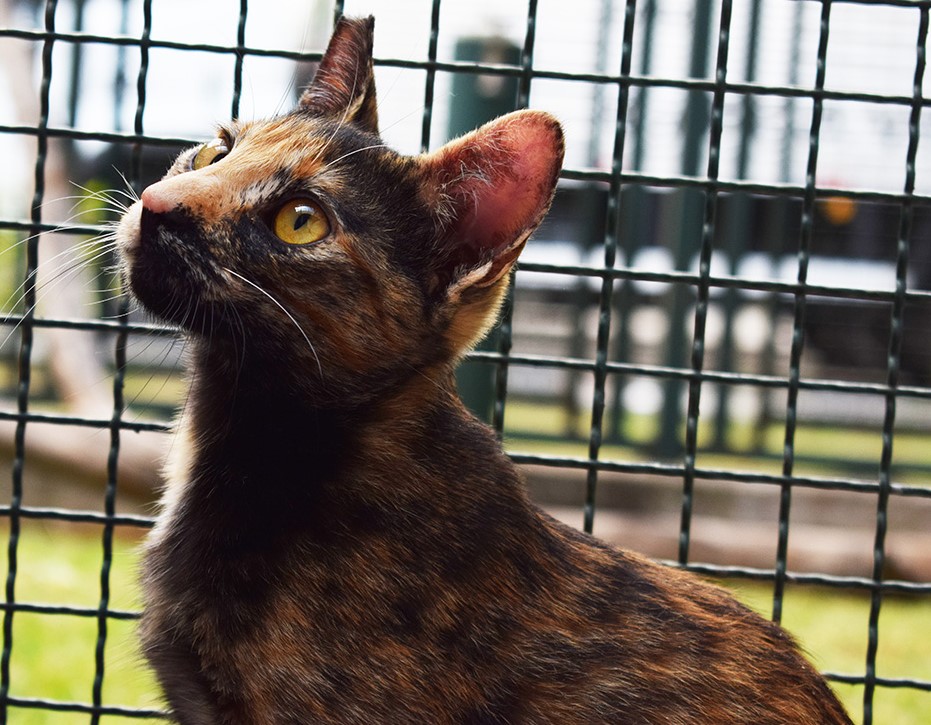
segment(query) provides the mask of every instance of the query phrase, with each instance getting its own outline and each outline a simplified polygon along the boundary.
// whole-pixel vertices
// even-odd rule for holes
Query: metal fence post
[[[737,276],[740,261],[746,250],[751,221],[750,200],[746,193],[735,192],[730,196],[730,211],[725,228],[724,248],[727,252],[730,275]],[[740,180],[748,178],[752,141],[756,126],[755,97],[749,93],[742,96],[742,114],[736,176]],[[734,362],[734,342],[733,327],[739,304],[738,290],[729,287],[723,294],[724,326],[719,365],[721,370],[732,370]],[[748,46],[745,67],[745,81],[750,84],[755,80],[758,49],[758,38],[761,10],[760,0],[753,0],[747,35]],[[731,387],[722,383],[718,388],[717,408],[714,429],[714,448],[726,449],[730,418],[729,407]]]

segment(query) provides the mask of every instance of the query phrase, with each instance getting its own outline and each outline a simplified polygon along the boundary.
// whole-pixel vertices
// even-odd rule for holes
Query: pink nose
[[[174,209],[177,204],[170,193],[166,193],[166,190],[163,184],[159,182],[148,187],[143,191],[140,197],[144,208],[154,213],[165,213]]]

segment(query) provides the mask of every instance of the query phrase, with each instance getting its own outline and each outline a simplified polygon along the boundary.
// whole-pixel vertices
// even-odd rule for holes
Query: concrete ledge
[[[790,518],[788,563],[790,571],[866,577],[871,576],[876,526],[877,495],[871,494],[798,488],[793,489]],[[696,482],[690,537],[690,560],[714,564],[769,568],[775,566],[780,494],[778,486],[706,480]],[[680,479],[654,475],[636,475],[601,472],[597,491],[594,534],[613,544],[633,549],[655,558],[677,559],[683,484]],[[885,541],[886,577],[931,583],[931,499],[891,497],[888,510],[888,529]],[[581,529],[585,491],[585,472],[530,465],[522,467],[533,498],[555,517]]]

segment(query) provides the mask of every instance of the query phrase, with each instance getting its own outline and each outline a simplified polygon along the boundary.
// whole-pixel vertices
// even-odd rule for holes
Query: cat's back
[[[568,576],[556,576],[555,594],[542,611],[527,611],[529,676],[528,696],[519,707],[516,719],[501,722],[748,723],[850,723],[819,675],[799,653],[788,633],[735,601],[730,594],[687,573],[654,563],[635,553],[607,546],[540,514],[547,532],[573,552],[573,565],[560,567]]]
[[[850,723],[823,682],[780,628],[742,607],[720,589],[626,551],[612,549],[529,508],[529,516],[510,532],[497,531],[474,545],[474,577],[468,561],[452,572],[442,553],[456,537],[420,552],[417,577],[405,573],[404,553],[428,543],[395,530],[394,545],[379,540],[358,540],[358,548],[325,563],[315,554],[312,566],[294,559],[274,588],[276,600],[249,612],[250,627],[235,626],[236,638],[217,648],[216,671],[236,695],[227,701],[230,722],[401,723],[735,723]],[[368,572],[365,577],[338,578],[339,567]],[[236,604],[228,601],[219,616],[235,620]],[[251,667],[256,660],[266,664],[260,672]]]

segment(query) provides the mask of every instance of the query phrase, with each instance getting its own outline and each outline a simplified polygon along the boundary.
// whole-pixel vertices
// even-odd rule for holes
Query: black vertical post
[[[729,274],[733,276],[737,274],[740,261],[746,250],[748,236],[750,232],[750,201],[746,193],[732,193],[725,230],[726,236],[725,246],[728,254]],[[747,93],[742,96],[742,114],[736,175],[738,179],[746,179],[748,175],[753,137],[756,125],[756,102],[753,94]],[[723,292],[723,300],[725,320],[720,355],[720,370],[731,371],[735,364],[733,328],[739,301],[737,288],[729,287]],[[761,0],[753,0],[747,35],[748,39],[745,69],[745,81],[750,84],[755,80],[757,61]],[[718,449],[726,449],[729,420],[730,387],[723,383],[718,386],[718,396],[713,445]]]
[[[771,268],[774,274],[788,238],[788,217],[791,212],[790,201],[782,196],[771,201],[766,227],[768,233]],[[795,145],[796,124],[795,117],[796,99],[788,96],[784,99],[783,108],[785,128],[782,137],[780,167],[780,177],[783,182],[790,182],[792,175],[792,151]],[[787,85],[794,88],[798,85],[802,35],[804,26],[804,5],[798,2],[794,8],[789,57]],[[753,445],[755,451],[765,452],[767,428],[774,417],[770,390],[760,389],[761,410],[755,427]],[[764,347],[762,373],[771,375],[775,372],[773,362],[776,356],[775,335],[770,333]],[[768,299],[769,327],[773,332],[778,322],[781,306],[778,295],[772,294]]]
[[[819,25],[819,41],[816,64],[816,74],[809,134],[809,144],[798,251],[797,291],[794,302],[793,330],[790,355],[784,436],[782,473],[784,481],[780,488],[780,500],[773,603],[773,621],[781,621],[784,594],[786,585],[789,526],[792,492],[791,481],[795,463],[795,446],[801,361],[804,347],[804,325],[807,301],[806,292],[811,243],[813,236],[817,168],[820,145],[820,134],[823,111],[823,96],[830,25],[831,0],[824,0]]]
[[[231,103],[231,118],[236,120],[239,116],[243,81],[243,70],[245,55],[245,32],[248,9],[248,0],[240,0],[240,9],[237,27],[237,39],[234,72],[234,82],[233,93]]]
[[[703,202],[703,192],[688,187],[674,193],[670,216],[678,220],[674,252],[675,270],[686,271],[700,243]],[[705,91],[690,91],[687,98],[685,116],[685,134],[682,157],[682,173],[687,176],[699,177],[702,149],[702,140],[708,127],[710,105]],[[682,382],[675,377],[664,381],[658,454],[664,457],[674,457],[681,454],[682,446],[679,436],[679,427],[682,420],[680,405]],[[682,367],[685,362],[687,342],[683,323],[691,297],[690,291],[682,284],[673,284],[667,304],[669,324],[666,358],[666,365],[670,367]],[[709,38],[712,16],[712,0],[694,0],[694,31],[689,73],[691,78],[702,78],[706,76],[709,56]]]
[[[497,339],[497,351],[500,357],[495,368],[495,379],[492,415],[492,425],[499,437],[503,437],[503,432],[509,370],[509,357],[513,340],[512,333],[514,289],[512,274],[509,284],[507,296],[500,318]],[[518,78],[518,89],[516,103],[516,108],[525,108],[529,106],[535,44],[538,0],[528,0],[525,30],[524,43],[520,51],[520,74]]]
[[[630,266],[635,253],[641,248],[649,226],[647,192],[641,184],[628,184],[622,188],[619,203],[620,214],[618,234],[618,246],[625,265]],[[614,358],[623,362],[629,359],[631,349],[629,325],[630,314],[634,299],[631,281],[625,279],[620,282],[620,287],[616,302],[618,323],[614,343]],[[642,171],[645,151],[645,128],[649,91],[648,86],[641,86],[636,93],[632,125],[630,163],[633,170]],[[656,15],[656,0],[646,0],[642,5],[640,63],[639,73],[648,77],[652,68],[653,35]],[[623,394],[626,377],[617,373],[614,377],[609,433],[623,440],[625,410],[623,404]]]
[[[441,0],[433,0],[430,23],[430,31],[428,49],[428,61],[427,74],[425,86],[424,107],[421,130],[421,152],[425,153],[429,148],[435,98],[436,64],[438,48]]]
[[[703,383],[701,376],[704,366],[706,321],[709,302],[709,277],[717,210],[718,190],[715,182],[718,178],[721,142],[723,130],[723,111],[729,47],[732,0],[723,0],[717,40],[717,53],[714,78],[715,87],[709,120],[709,150],[706,176],[709,182],[702,211],[699,262],[699,276],[696,294],[693,337],[690,354],[691,375],[689,380],[685,432],[683,490],[678,560],[682,564],[687,563],[690,541],[690,531],[694,499],[694,488],[700,403]]]
[[[612,170],[603,243],[604,265],[607,270],[615,267],[617,245],[617,233],[621,209],[621,176],[626,138],[634,25],[636,17],[636,0],[628,0],[626,8],[619,84],[612,161]],[[602,429],[605,404],[605,392],[614,282],[610,275],[605,275],[601,282],[594,376],[594,387],[588,452],[589,464],[586,483],[586,497],[584,511],[584,528],[586,532],[592,533],[594,521],[595,500],[598,472],[597,463],[603,438]]]
[[[47,0],[45,7],[45,34],[42,47],[42,76],[40,88],[40,104],[37,128],[37,153],[34,174],[34,192],[31,208],[31,228],[26,247],[26,267],[23,288],[24,310],[21,326],[21,344],[19,356],[19,377],[17,391],[17,420],[14,439],[14,454],[9,519],[8,562],[5,589],[5,608],[3,616],[3,648],[0,657],[0,724],[8,723],[8,704],[11,682],[11,664],[13,644],[13,622],[16,600],[16,590],[26,448],[26,429],[29,410],[33,347],[33,321],[36,303],[36,283],[39,258],[39,244],[42,227],[42,209],[45,198],[48,153],[50,106],[50,91],[52,76],[52,57],[55,40],[57,0]]]
[[[892,482],[893,446],[902,344],[904,335],[905,295],[907,288],[909,253],[914,221],[914,201],[916,174],[916,162],[920,133],[929,26],[929,8],[921,7],[915,52],[916,58],[908,132],[908,145],[905,162],[904,198],[901,207],[897,241],[895,294],[893,304],[888,352],[884,418],[882,432],[882,447],[878,479],[879,485],[873,553],[872,582],[866,660],[866,678],[863,703],[864,725],[871,725],[873,721],[873,702],[876,683],[876,658],[879,641],[879,621],[883,595],[881,586],[886,562],[885,544],[888,527],[888,508]]]
[[[100,572],[100,597],[97,610],[97,639],[95,649],[95,674],[92,689],[92,702],[94,709],[90,721],[91,725],[99,725],[103,703],[103,690],[106,667],[106,645],[108,634],[108,620],[110,615],[111,577],[114,548],[114,525],[111,520],[115,516],[119,474],[119,461],[124,407],[124,390],[127,356],[129,299],[124,294],[119,301],[118,318],[119,325],[114,347],[113,405],[109,427],[110,441],[107,463],[107,477],[104,500],[104,512],[107,518],[102,535],[102,560]],[[152,21],[152,0],[143,0],[144,25],[140,45],[140,66],[137,78],[137,103],[134,122],[134,134],[140,138],[144,132],[143,119],[145,109],[149,54],[149,43]],[[131,179],[138,187],[141,175],[141,142],[138,138],[134,146]],[[236,75],[232,113],[237,115],[242,73],[242,53],[237,56]],[[240,48],[244,43],[244,26],[247,0],[242,0],[239,30]]]

